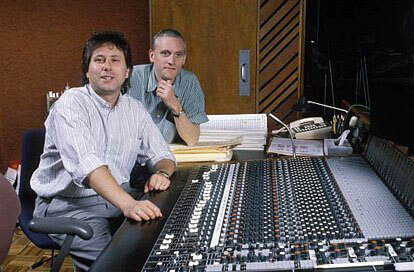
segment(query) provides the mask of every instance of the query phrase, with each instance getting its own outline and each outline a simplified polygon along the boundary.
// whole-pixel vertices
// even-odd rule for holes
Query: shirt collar
[[[86,87],[93,100],[96,104],[102,108],[108,109],[111,110],[112,108],[111,104],[106,101],[95,92],[90,84],[87,84]],[[123,99],[121,93],[116,104],[115,105],[116,108],[121,102],[122,100]]]
[[[154,66],[153,63],[150,68],[150,72],[149,76],[147,92],[152,92],[156,90],[157,86],[157,81],[156,79]],[[173,83],[174,89],[177,96],[177,91],[179,91],[180,87],[181,80],[181,76],[182,70],[177,75],[174,82]]]
[[[151,65],[150,70],[148,84],[147,92],[154,92],[157,87],[157,81],[155,75],[155,69],[153,69],[154,65]]]

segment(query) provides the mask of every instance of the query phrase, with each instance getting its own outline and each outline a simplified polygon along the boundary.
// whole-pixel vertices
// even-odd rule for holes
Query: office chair
[[[17,220],[21,210],[20,203],[15,190],[9,181],[0,173],[0,232],[2,236],[2,239],[0,239],[0,265],[8,254],[11,244]]]
[[[32,267],[34,269],[50,259],[52,260],[51,267],[51,271],[59,271],[65,257],[68,254],[71,243],[76,235],[86,240],[91,238],[93,234],[92,228],[86,223],[80,220],[72,218],[37,218],[33,219],[33,213],[35,205],[36,193],[30,188],[30,180],[33,173],[37,168],[39,164],[41,155],[43,151],[45,135],[45,129],[29,129],[24,132],[22,137],[21,173],[20,178],[19,195],[21,206],[21,213],[19,217],[19,223],[21,228],[30,241],[34,243],[38,248],[52,250],[52,257],[43,261],[33,264]],[[58,245],[46,234],[67,234],[62,247]],[[55,257],[54,252],[55,249],[60,250],[55,262],[53,259]]]

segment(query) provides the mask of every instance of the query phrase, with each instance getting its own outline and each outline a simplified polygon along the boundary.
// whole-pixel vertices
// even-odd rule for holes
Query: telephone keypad
[[[301,125],[292,129],[295,133],[305,132],[307,131],[311,131],[316,129],[325,128],[331,126],[329,123],[330,122],[313,123],[314,122],[306,124],[301,124]]]

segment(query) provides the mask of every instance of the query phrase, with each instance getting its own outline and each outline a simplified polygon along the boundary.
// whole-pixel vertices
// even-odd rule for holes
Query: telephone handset
[[[296,139],[321,139],[330,138],[331,134],[332,128],[331,124],[329,122],[325,122],[322,117],[308,117],[310,118],[305,118],[291,122],[289,126]]]

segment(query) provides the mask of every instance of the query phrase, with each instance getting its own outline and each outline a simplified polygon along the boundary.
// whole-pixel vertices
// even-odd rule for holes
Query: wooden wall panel
[[[292,15],[297,18],[299,11],[298,7],[299,5],[299,1],[293,0],[287,0],[283,1],[277,0],[272,0],[274,1],[269,1],[264,4],[264,6],[271,6],[274,11],[269,18],[263,18],[264,20],[260,27],[259,34],[260,32],[260,39],[261,43],[265,44],[277,34],[285,27],[288,22],[292,19]],[[262,14],[260,11],[260,15],[262,18]]]
[[[187,41],[188,53],[185,68],[193,72],[198,76],[206,98],[206,110],[208,114],[249,113],[256,113],[256,64],[257,48],[258,4],[257,0],[211,0],[207,1],[199,0],[151,0],[151,22],[152,34],[163,28],[174,28],[181,32]],[[250,62],[251,96],[239,96],[238,92],[239,58],[239,49],[250,49]]]
[[[303,60],[304,24],[305,0],[264,0],[260,2],[260,10],[259,14],[260,18],[259,38],[258,83],[258,112],[268,113],[272,113],[288,122],[296,118],[296,114],[292,114],[291,108],[302,92],[303,72]]]
[[[283,3],[282,1],[278,1],[274,3],[271,5],[265,5],[265,2],[269,1],[267,0],[263,0],[261,1],[260,2],[260,12],[259,17],[260,15],[259,21],[260,25],[262,25],[268,20],[273,17],[274,14],[276,10],[280,9],[279,8]]]
[[[287,79],[283,77],[273,77],[267,84],[261,87],[261,95],[265,101],[265,98],[270,95],[277,90],[280,85]],[[294,72],[297,76],[297,66],[296,64],[297,58],[295,58],[287,64],[283,69],[283,71],[289,75],[293,74]]]
[[[28,128],[43,126],[46,114],[45,94],[51,90],[55,91],[62,90],[67,82],[72,86],[79,86],[81,79],[81,57],[84,42],[93,31],[110,29],[124,32],[131,45],[134,63],[149,63],[148,57],[149,41],[149,5],[148,0],[95,0],[88,1],[78,0],[69,1],[63,0],[45,1],[24,0],[2,0],[0,4],[1,15],[0,17],[2,49],[0,55],[1,82],[0,89],[0,172],[4,173],[5,168],[10,160],[20,159],[20,142],[22,131]]]
[[[288,15],[286,22],[283,28],[279,25],[280,29],[273,30],[278,32],[277,36],[273,37],[270,35],[266,36],[261,42],[262,45],[259,55],[261,61],[260,64],[261,67],[265,66],[269,59],[270,59],[276,54],[281,52],[284,47],[286,47],[289,42],[299,34],[298,22],[292,19],[294,18],[288,18],[294,16],[294,13]]]
[[[297,43],[298,39],[297,35],[292,35],[292,40],[286,39],[282,42],[286,42],[286,46],[282,46],[279,51],[275,50],[270,54],[274,56],[262,61],[261,64],[267,61],[259,73],[259,78],[260,82],[259,87],[263,87],[271,81],[280,76],[284,78],[288,75],[284,69],[289,63],[295,59],[297,60],[298,53],[296,48],[295,43]],[[296,63],[296,69],[298,64]]]
[[[298,76],[297,78],[297,73],[291,73],[289,77],[284,80],[283,83],[277,86],[277,90],[281,90],[278,92],[274,91],[269,94],[266,98],[265,100],[266,102],[261,104],[260,107],[260,111],[263,112],[268,112],[268,109],[271,109],[274,104],[280,104],[289,96],[293,94],[296,90],[298,86],[297,84]]]

